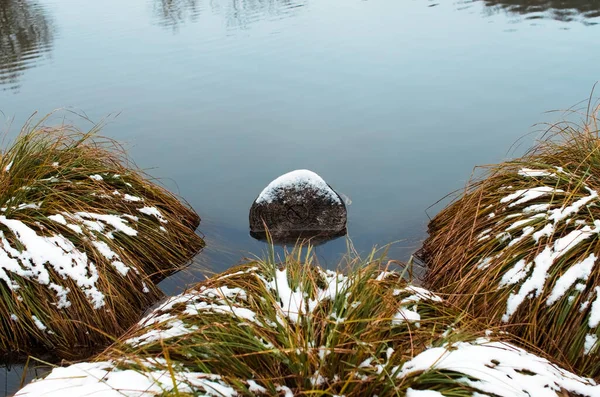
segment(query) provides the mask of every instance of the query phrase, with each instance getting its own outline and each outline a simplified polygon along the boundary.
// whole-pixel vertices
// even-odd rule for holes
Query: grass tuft
[[[600,391],[592,382],[555,367],[545,360],[504,342],[509,335],[488,333],[472,318],[448,306],[435,294],[407,283],[401,274],[387,270],[383,258],[372,255],[365,260],[350,255],[339,267],[346,269],[345,274],[320,269],[310,249],[297,248],[277,264],[273,258],[248,262],[207,280],[161,304],[119,341],[94,361],[56,369],[47,377],[24,388],[16,396],[34,395],[42,391],[86,395],[93,391],[105,395],[124,395],[283,396],[301,395],[322,396],[479,396],[510,397],[523,395],[550,396],[591,395]]]
[[[507,330],[540,349],[580,374],[598,379],[600,375],[600,330],[598,326],[600,319],[600,200],[600,141],[596,116],[591,116],[580,126],[568,122],[552,125],[545,137],[520,159],[486,167],[484,177],[468,183],[464,192],[434,218],[429,225],[429,235],[420,254],[428,266],[425,283],[453,304],[466,309],[473,315],[496,325],[507,325]]]
[[[151,180],[128,161],[124,151],[115,141],[97,136],[97,128],[85,133],[69,127],[47,128],[39,124],[27,124],[11,146],[0,154],[0,353],[49,351],[59,357],[71,359],[88,355],[91,350],[106,345],[136,322],[143,311],[160,297],[161,293],[154,283],[185,265],[203,246],[203,241],[194,231],[199,223],[199,217],[191,208]]]

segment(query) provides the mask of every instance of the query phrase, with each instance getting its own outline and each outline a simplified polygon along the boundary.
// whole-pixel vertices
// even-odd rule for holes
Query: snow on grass
[[[554,287],[546,301],[547,305],[550,306],[560,299],[567,291],[570,288],[579,280],[587,281],[587,280],[593,269],[596,259],[595,254],[590,254],[587,258],[580,262],[574,264],[555,282]]]
[[[596,297],[593,302],[591,308],[591,312],[588,319],[588,324],[590,328],[596,328],[600,323],[600,286],[596,286],[595,289]]]
[[[581,198],[570,205],[562,208],[551,211],[550,214],[549,219],[555,221],[555,222],[566,219],[567,217],[571,215],[579,212],[582,207],[598,197],[598,193],[594,190],[586,186],[585,185],[585,189],[591,194],[582,198]]]
[[[111,249],[105,242],[99,241],[92,241],[92,243],[96,248],[106,259],[110,260],[115,259],[111,264],[122,276],[126,276],[126,275],[130,268],[120,261],[120,257],[113,251]]]
[[[403,292],[408,292],[414,294],[410,296],[402,299],[401,303],[414,302],[419,302],[422,300],[427,300],[435,302],[443,302],[442,298],[434,293],[424,288],[413,285],[407,285],[404,289],[400,289],[394,290],[393,295],[395,296],[399,295]]]
[[[430,371],[450,371],[465,375],[455,381],[474,389],[474,393],[479,392],[500,397],[555,397],[561,394],[563,390],[583,396],[600,396],[600,388],[593,380],[581,377],[555,366],[545,359],[527,352],[522,349],[507,343],[493,342],[485,338],[481,338],[473,342],[460,342],[442,347],[431,347],[392,371],[400,379]]]
[[[387,358],[382,360],[376,356],[364,360],[357,366],[365,372],[357,374],[357,379],[367,379],[367,372],[397,378],[399,386],[416,378],[416,385],[406,391],[406,396],[421,397],[438,397],[443,395],[435,390],[416,390],[424,387],[418,383],[421,375],[431,371],[448,371],[459,376],[448,377],[447,382],[455,382],[471,389],[474,396],[486,394],[498,397],[518,396],[555,397],[565,390],[585,396],[600,396],[600,390],[593,380],[586,379],[554,366],[546,360],[512,345],[481,338],[471,342],[459,342],[439,347],[428,347],[408,361],[390,364],[395,349],[391,347],[384,351]],[[155,396],[173,393],[230,397],[239,395],[234,388],[228,385],[219,374],[192,372],[176,360],[168,363],[163,358],[146,358],[142,356],[132,360],[123,360],[118,363],[107,361],[75,364],[65,368],[55,368],[46,379],[33,382],[17,393],[16,397],[33,396],[62,397],[92,395],[113,396]],[[192,332],[202,332],[192,323],[187,323],[185,315],[192,319],[207,312],[222,313],[242,321],[251,321],[263,327],[257,314],[242,306],[250,300],[247,291],[241,288],[224,285],[210,288],[203,286],[168,299],[138,324],[146,333],[125,342],[138,346],[168,338],[179,338]],[[319,302],[341,296],[347,299],[348,277],[334,272],[317,270],[320,284],[313,299],[302,293],[303,289],[290,287],[287,269],[274,270],[271,274],[266,274],[254,267],[244,271],[230,274],[216,280],[224,280],[243,273],[254,278],[260,287],[262,283],[275,298],[273,305],[296,327],[307,323],[299,317],[312,314]],[[442,303],[442,298],[425,289],[411,285],[391,291],[393,296],[402,296],[399,313],[410,307],[402,321],[419,321],[421,317],[417,311],[417,305],[424,300]],[[269,391],[252,379],[242,379],[236,380],[236,388],[245,383],[250,393],[263,394]],[[317,369],[308,379],[314,388],[331,382]],[[280,395],[293,396],[295,392],[286,386],[275,385]],[[318,352],[323,363],[330,351],[323,345]],[[585,342],[591,352],[596,342],[591,335]],[[307,345],[312,347],[319,346],[308,340]],[[304,350],[297,348],[298,354],[304,354]],[[130,365],[136,369],[125,369]],[[390,276],[388,272],[382,279]]]
[[[419,327],[418,321],[420,321],[421,317],[417,310],[417,306],[416,304],[409,308],[407,307],[401,307],[397,313],[396,313],[392,319],[392,325],[399,325],[405,322],[416,322],[416,326]]]
[[[598,338],[597,335],[593,334],[587,334],[585,338],[584,349],[584,355],[588,355],[594,353],[597,349]]]
[[[56,214],[54,215],[47,216],[49,217],[47,218],[55,222],[59,223],[63,225],[68,225],[64,216],[60,214]]]
[[[592,225],[585,222],[576,223],[578,228],[557,239],[548,241],[547,245],[530,261],[520,259],[504,272],[498,286],[502,288],[522,282],[518,291],[512,291],[507,300],[507,308],[501,320],[507,322],[525,300],[540,296],[544,290],[552,266],[563,256],[583,242],[600,233],[600,220],[595,220]],[[593,201],[598,200],[598,192],[584,185],[583,187],[589,194],[568,205],[564,205],[560,208],[550,209],[550,203],[532,204],[524,209],[522,213],[535,213],[531,217],[514,222],[496,237],[502,242],[510,240],[508,247],[513,246],[531,236],[534,243],[538,244],[542,237],[552,237],[560,222],[570,223],[572,216],[578,213]],[[548,306],[557,302],[580,280],[585,282],[592,271],[597,257],[592,254],[571,267],[555,281],[549,296],[546,301]],[[565,192],[549,186],[539,186],[528,189],[519,190],[501,199],[500,203],[507,204],[511,207],[528,202],[541,197]],[[539,170],[523,169],[518,174],[529,177],[557,175]],[[486,269],[489,265],[485,257],[479,262],[478,269]],[[520,229],[521,235],[515,238],[507,232]],[[585,289],[585,283],[577,287],[580,293]],[[548,221],[543,223],[541,228],[539,221],[544,217]]]
[[[321,197],[329,200],[335,203],[342,204],[342,202],[337,194],[319,175],[311,171],[302,169],[304,170],[296,170],[285,174],[272,181],[259,195],[255,202],[258,204],[265,203],[271,203],[287,190],[296,190],[300,191],[308,189],[315,191]]]
[[[553,224],[548,223],[540,230],[534,233],[533,234],[533,238],[536,243],[543,237],[551,237],[554,232],[555,228]]]
[[[4,280],[10,289],[18,289],[16,282],[8,275],[7,271],[18,276],[46,285],[50,284],[50,277],[49,268],[64,278],[69,278],[75,282],[97,309],[104,305],[104,296],[97,288],[95,284],[98,279],[98,273],[94,264],[89,261],[86,254],[76,249],[72,242],[61,235],[56,235],[49,237],[39,235],[31,228],[19,220],[9,219],[4,216],[0,216],[0,222],[10,230],[24,247],[23,251],[15,250],[5,237],[4,232],[0,232],[3,247],[0,251],[0,279]]]
[[[297,323],[301,314],[311,314],[322,300],[334,300],[337,294],[344,294],[347,287],[347,278],[340,274],[328,271],[321,273],[325,280],[326,288],[317,291],[317,295],[315,299],[307,298],[304,293],[296,288],[291,288],[288,281],[287,268],[282,270],[276,270],[274,279],[271,281],[262,280],[268,290],[276,291],[278,300],[278,308],[281,313],[292,322]]]
[[[96,181],[103,181],[103,177],[101,175],[95,174],[94,175],[90,175],[89,178]]]
[[[127,220],[123,219],[119,215],[102,214],[87,212],[76,212],[75,215],[76,219],[78,217],[82,219],[91,219],[102,222],[113,227],[117,231],[124,233],[130,236],[137,236],[137,231],[129,226]]]
[[[418,305],[421,301],[425,300],[433,302],[442,302],[442,298],[428,290],[423,288],[411,285],[409,285],[402,289],[397,289],[393,291],[393,295],[396,296],[407,292],[413,294],[406,297],[402,298],[400,302],[400,307],[398,311],[392,319],[392,325],[399,325],[405,322],[415,322],[417,327],[420,327],[419,321],[422,319],[418,311]]]
[[[124,200],[130,202],[138,202],[143,201],[143,199],[139,197],[130,195],[128,194],[124,194],[123,199]]]
[[[501,199],[500,202],[503,203],[512,202],[507,206],[511,207],[531,201],[541,197],[556,193],[562,193],[565,191],[551,187],[545,186],[540,186],[527,189],[519,190]],[[512,201],[516,199],[519,200]]]
[[[504,274],[499,284],[501,288],[502,287],[516,284],[526,277],[531,267],[531,263],[527,263],[525,260],[521,259],[510,269]]]
[[[168,221],[164,218],[162,214],[156,207],[151,207],[147,206],[137,210],[144,214],[156,217],[161,223],[167,223]]]
[[[4,281],[9,288],[18,294],[19,284],[12,278],[17,276],[46,286],[55,292],[57,299],[56,308],[68,308],[71,304],[68,298],[69,289],[50,282],[50,272],[54,272],[63,278],[73,280],[80,290],[84,293],[96,310],[104,306],[104,295],[96,286],[99,276],[96,266],[86,253],[76,248],[70,240],[61,234],[41,235],[32,228],[21,221],[0,215],[0,223],[12,233],[10,237],[0,230],[0,280]],[[106,242],[98,239],[102,235],[109,239],[114,239],[113,232],[119,232],[129,236],[135,236],[139,233],[132,226],[130,222],[137,222],[139,218],[128,214],[120,215],[85,212],[63,213],[46,216],[50,221],[66,227],[77,234],[84,236],[102,256],[109,260],[118,273],[125,277],[130,269],[110,247]],[[41,204],[21,204],[15,209],[39,209]],[[166,222],[158,210],[148,212],[164,223]],[[12,235],[18,240],[18,246],[24,249],[13,248]],[[143,207],[140,211],[145,212]]]
[[[35,315],[31,315],[32,319],[37,328],[43,331],[47,330],[47,328]]]
[[[147,370],[143,372],[117,369],[115,363],[108,361],[92,363],[83,362],[63,368],[56,368],[44,379],[32,382],[18,392],[15,396],[24,397],[36,396],[53,397],[99,396],[108,397],[140,397],[159,396],[176,390],[180,393],[202,392],[204,396],[232,397],[237,395],[234,389],[223,381],[220,376],[196,372],[175,371],[173,377],[168,370],[155,370],[161,363],[146,359],[136,363]]]
[[[522,176],[529,177],[555,177],[558,176],[554,173],[549,172],[544,170],[539,170],[526,168],[522,168],[522,169],[518,171],[518,174]]]
[[[158,307],[138,323],[142,328],[147,328],[148,332],[136,337],[130,338],[125,342],[134,346],[139,346],[160,340],[191,333],[197,329],[193,324],[188,324],[184,322],[171,312],[175,306],[181,303],[185,304],[184,314],[188,316],[197,316],[206,311],[231,315],[243,321],[248,321],[260,324],[256,319],[257,314],[251,310],[239,306],[234,303],[236,299],[246,300],[246,292],[239,288],[231,288],[224,286],[217,288],[203,288],[172,297]]]

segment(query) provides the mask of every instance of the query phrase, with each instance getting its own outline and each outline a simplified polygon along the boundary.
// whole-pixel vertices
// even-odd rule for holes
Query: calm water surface
[[[124,142],[135,162],[184,197],[202,215],[201,229],[210,245],[197,259],[198,265],[162,283],[166,293],[175,293],[200,277],[199,264],[220,272],[250,253],[260,254],[266,246],[248,236],[248,208],[261,189],[276,176],[297,168],[310,168],[353,200],[349,210],[349,234],[358,251],[398,240],[389,255],[406,260],[424,238],[428,217],[425,210],[445,194],[463,186],[475,165],[501,161],[514,141],[533,130],[535,122],[556,120],[558,114],[543,114],[547,110],[564,109],[586,98],[599,76],[600,1],[487,0],[477,1],[380,0],[133,0],[84,1],[0,0],[0,115],[11,137],[34,111],[44,114],[58,108],[69,108],[95,121],[107,120],[104,134]],[[345,238],[317,247],[323,263],[332,265],[346,249]],[[90,125],[64,110],[52,118],[58,123],[64,117],[85,129]],[[5,392],[12,393],[19,381],[14,371],[4,376]],[[530,145],[534,133],[523,141]]]

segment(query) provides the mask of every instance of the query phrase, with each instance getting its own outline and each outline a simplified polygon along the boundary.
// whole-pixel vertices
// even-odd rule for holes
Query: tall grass
[[[448,306],[435,294],[407,283],[400,273],[388,271],[385,259],[374,254],[364,259],[349,255],[341,265],[346,274],[321,270],[311,250],[298,248],[278,262],[273,255],[235,267],[202,283],[160,305],[119,341],[94,361],[56,369],[45,379],[25,387],[17,396],[57,392],[88,396],[92,391],[106,395],[163,395],[252,396],[256,395],[283,396],[301,395],[322,396],[504,396],[509,397],[525,395],[548,396],[591,395],[600,391],[593,383],[554,367],[544,360],[496,339],[508,339],[507,335],[494,336],[469,316]]]
[[[193,232],[199,223],[199,217],[191,208],[153,181],[129,162],[122,148],[114,141],[97,135],[97,128],[85,133],[69,127],[47,128],[39,124],[27,124],[11,146],[0,154],[0,285],[0,353],[48,351],[58,356],[71,359],[87,355],[89,351],[104,345],[122,333],[138,320],[141,313],[162,295],[153,283],[185,265],[203,246],[203,239]]]
[[[432,220],[429,226],[429,238],[425,241],[421,255],[427,264],[426,285],[444,295],[451,303],[467,309],[471,314],[495,324],[507,324],[509,331],[540,348],[577,372],[598,379],[600,375],[600,351],[598,322],[600,314],[600,239],[600,141],[596,116],[591,116],[580,126],[566,122],[553,125],[545,137],[520,159],[486,167],[484,178],[471,181],[460,196]]]

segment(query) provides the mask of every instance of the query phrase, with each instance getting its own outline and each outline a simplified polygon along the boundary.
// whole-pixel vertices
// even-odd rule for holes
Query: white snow
[[[12,161],[5,167],[4,171],[6,172],[9,172],[13,164],[13,161]]]
[[[507,300],[507,309],[501,320],[507,322],[525,300],[540,296],[543,291],[551,269],[555,261],[586,240],[600,233],[600,220],[595,220],[592,225],[587,225],[571,231],[563,237],[556,239],[544,248],[531,262],[527,262],[523,259],[519,260],[507,271],[503,275],[499,283],[499,288],[517,284],[525,279],[518,291],[512,291]],[[568,222],[570,216],[577,213],[592,201],[598,199],[598,193],[589,187],[583,186],[590,194],[577,200],[570,205],[555,209],[549,209],[549,204],[535,204],[525,208],[523,213],[536,213],[532,217],[514,222],[506,228],[506,231],[522,228],[522,235],[514,239],[506,232],[497,235],[498,240],[512,239],[508,246],[513,246],[531,234],[535,244],[544,236],[551,237],[555,231],[556,225],[560,222]],[[579,280],[586,281],[594,266],[597,257],[593,255],[571,267],[554,282],[554,286],[546,302],[549,306],[555,303]],[[509,203],[509,207],[552,193],[562,193],[562,190],[544,186],[520,190],[500,200],[501,203]],[[545,217],[550,221],[535,232],[531,223],[537,219]],[[485,268],[487,264],[485,258],[480,261],[478,268]]]
[[[479,261],[477,265],[477,269],[482,270],[486,269],[490,266],[493,259],[495,259],[496,258],[489,257],[485,257]]]
[[[255,202],[258,204],[265,202],[270,203],[277,199],[282,192],[288,189],[300,190],[311,189],[317,192],[322,198],[326,198],[336,203],[342,203],[339,197],[327,184],[320,176],[313,172],[308,170],[303,169],[293,171],[285,174],[272,181],[259,195]]]
[[[298,322],[300,314],[310,314],[318,305],[322,300],[333,300],[337,294],[345,294],[347,278],[340,274],[332,272],[322,272],[327,288],[322,290],[317,291],[316,299],[311,299],[305,296],[303,292],[290,287],[287,276],[287,269],[276,270],[274,280],[268,282],[263,280],[266,288],[276,291],[279,302],[278,303],[279,308],[283,315],[293,322]]]
[[[399,310],[392,319],[392,325],[399,325],[405,322],[417,322],[421,319],[420,315],[417,311],[417,305],[413,305],[412,308],[403,307],[399,309]]]
[[[27,209],[40,209],[41,207],[41,203],[24,203],[19,205],[14,209],[18,210]]]
[[[526,277],[529,272],[531,268],[531,264],[526,262],[524,259],[521,259],[510,269],[503,275],[499,284],[500,287],[503,287],[516,284]]]
[[[89,396],[116,397],[143,397],[160,396],[174,391],[176,385],[178,392],[186,394],[201,391],[206,396],[232,397],[237,395],[234,389],[222,381],[220,376],[195,372],[174,371],[174,380],[168,370],[158,370],[154,369],[160,363],[144,360],[135,363],[148,369],[144,373],[133,370],[119,370],[114,362],[107,361],[92,363],[79,363],[63,368],[56,368],[44,379],[32,382],[19,391],[15,396],[22,397],[66,397]]]
[[[72,279],[93,303],[95,308],[103,307],[104,303],[104,296],[97,288],[95,284],[98,279],[98,272],[93,263],[89,262],[86,254],[77,250],[71,242],[60,234],[49,237],[39,235],[32,229],[20,221],[0,216],[0,222],[11,230],[25,248],[25,250],[21,252],[13,248],[5,237],[3,232],[0,232],[3,247],[0,251],[0,279],[4,280],[12,290],[19,287],[8,275],[6,270],[27,279],[34,280],[43,285],[48,285],[50,281],[50,275],[46,266],[50,267],[62,277]]]
[[[429,300],[435,302],[443,302],[442,298],[434,293],[424,288],[413,285],[409,285],[403,289],[398,290],[394,290],[393,295],[396,296],[403,292],[408,292],[414,294],[404,299],[400,303],[417,302],[424,300]]]
[[[151,207],[147,206],[137,210],[144,214],[156,217],[161,223],[168,223],[168,221],[164,218],[162,214],[156,207]]]
[[[584,355],[588,355],[595,352],[597,349],[598,337],[594,334],[587,334],[585,338],[584,349]]]
[[[137,231],[130,227],[127,221],[116,215],[104,214],[93,213],[87,212],[78,212],[74,214],[78,217],[86,219],[93,219],[102,222],[111,226],[118,231],[122,232],[130,236],[137,236]],[[99,226],[100,231],[104,230],[102,225],[96,225]]]
[[[595,289],[596,297],[591,306],[591,312],[588,319],[588,324],[590,328],[596,328],[600,323],[600,286],[596,286]]]
[[[48,328],[34,315],[31,315],[32,319],[37,328],[43,331],[44,331]]]
[[[48,216],[48,220],[49,219],[60,224],[65,225],[67,224],[66,220],[64,216],[60,214],[56,214],[54,215]]]
[[[410,388],[408,388],[406,392],[406,397],[444,397],[444,395],[437,391],[431,390],[418,390]]]
[[[554,225],[550,223],[548,223],[540,230],[534,233],[533,234],[533,238],[536,243],[538,242],[540,238],[544,236],[549,237],[554,233]]]
[[[89,178],[96,181],[103,181],[103,177],[101,175],[95,174],[94,175],[90,175]]]
[[[120,257],[113,251],[110,248],[105,242],[96,240],[91,242],[96,248],[106,259],[110,260],[115,259],[111,264],[122,276],[126,276],[126,275],[130,268],[120,261]]]
[[[265,394],[267,393],[267,389],[257,384],[255,381],[251,380],[247,380],[248,386],[248,391],[250,391],[252,393],[260,393]]]
[[[435,347],[427,349],[400,367],[393,369],[391,373],[397,373],[397,378],[405,378],[412,375],[433,370],[448,370],[466,375],[455,380],[480,392],[489,394],[499,397],[555,397],[560,394],[562,389],[585,396],[600,396],[600,388],[593,380],[580,377],[565,370],[558,368],[543,358],[536,356],[508,343],[494,342],[482,338],[472,342],[460,342],[444,347]]]
[[[276,389],[276,390],[284,393],[284,397],[294,397],[294,395],[292,391],[286,386],[278,386]]]
[[[556,175],[557,174],[542,170],[538,170],[526,168],[522,168],[522,169],[518,171],[518,174],[522,176],[529,177],[543,177],[547,176],[552,177],[556,177]]]
[[[251,310],[234,304],[236,299],[246,300],[246,292],[239,288],[231,288],[225,286],[217,288],[205,288],[198,291],[192,291],[170,298],[139,322],[140,326],[150,330],[140,336],[130,338],[125,342],[135,346],[139,346],[159,340],[187,334],[197,329],[194,325],[189,325],[169,312],[179,303],[185,303],[184,315],[195,317],[206,311],[230,315],[243,320],[260,324],[256,319],[256,313]]]
[[[123,200],[130,202],[136,202],[143,201],[143,199],[139,197],[130,195],[129,194],[125,194],[123,197]]]
[[[576,201],[572,204],[568,206],[558,209],[550,211],[549,219],[556,222],[562,220],[566,218],[570,215],[577,213],[583,206],[587,204],[594,199],[598,197],[598,193],[594,190],[586,186],[585,185],[585,189],[591,194],[588,196],[586,196]]]
[[[597,257],[592,253],[587,258],[580,262],[574,264],[555,282],[554,287],[546,301],[547,305],[550,306],[560,299],[577,280],[587,280],[593,269]]]
[[[534,187],[529,189],[518,190],[514,193],[507,196],[501,199],[500,202],[503,203],[510,202],[518,198],[518,200],[511,203],[508,207],[511,207],[531,201],[540,197],[555,193],[564,192],[563,190],[557,189],[551,187],[543,186],[538,187]]]
[[[533,213],[537,213],[549,210],[550,204],[535,204],[527,207],[526,207],[522,210],[524,214]]]

